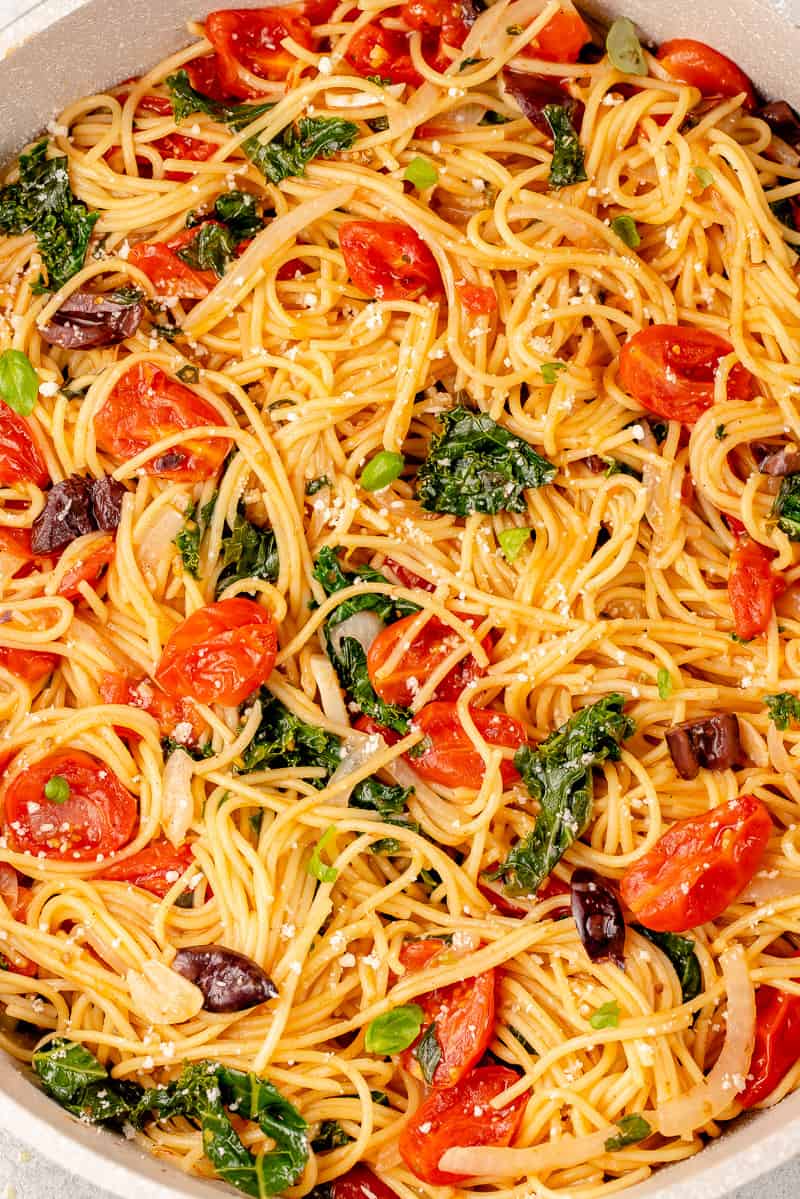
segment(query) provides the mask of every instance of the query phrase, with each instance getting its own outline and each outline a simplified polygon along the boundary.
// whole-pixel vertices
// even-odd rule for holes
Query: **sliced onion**
[[[0,862],[0,898],[13,915],[17,906],[19,891],[18,875],[15,869],[6,863]]]
[[[344,744],[344,756],[328,782],[327,787],[332,787],[343,779],[351,775],[355,775],[375,754],[386,748],[386,741],[378,734],[365,734],[354,732],[352,737]],[[352,786],[333,798],[330,803],[346,806],[352,791]]]
[[[373,642],[384,627],[383,622],[374,611],[362,611],[355,613],[334,627],[330,633],[331,642],[334,651],[338,656],[341,652],[343,638],[351,638],[356,639],[367,654]]]
[[[688,1139],[692,1133],[714,1119],[732,1103],[738,1093],[745,1088],[755,1037],[755,995],[743,948],[737,944],[721,954],[720,962],[727,995],[727,1013],[725,1039],[721,1053],[710,1073],[687,1093],[661,1105],[654,1115],[655,1125],[664,1137],[680,1136]]]
[[[345,91],[329,90],[324,93],[326,106],[337,108],[360,109],[380,104],[380,98],[368,92],[347,90]],[[406,85],[403,83],[387,85],[382,91],[396,98],[401,95]]]
[[[422,123],[430,112],[439,95],[437,87],[433,83],[425,82],[417,90],[405,105],[395,107],[389,115],[390,130],[393,137],[401,135],[410,129],[415,128]]]
[[[737,902],[760,904],[797,895],[800,895],[800,876],[780,874],[776,869],[774,877],[767,877],[768,872],[762,869],[750,882],[737,898]]]
[[[191,783],[194,766],[193,759],[182,749],[178,748],[170,755],[165,768],[162,787],[162,824],[166,837],[176,848],[183,844],[194,815],[194,801],[191,788]]]
[[[527,28],[545,9],[551,0],[514,0],[509,5],[501,0],[478,16],[464,45],[464,54],[469,57],[475,56],[474,51],[478,50],[477,57],[492,58],[504,55],[518,34],[508,34],[508,27]],[[561,7],[571,8],[568,0]],[[473,45],[469,47],[469,41],[473,41]]]
[[[490,1176],[508,1178],[527,1177],[555,1169],[566,1169],[596,1158],[604,1153],[606,1140],[617,1132],[616,1127],[610,1125],[594,1133],[579,1137],[565,1136],[532,1148],[521,1149],[484,1146],[454,1147],[446,1151],[439,1160],[439,1169],[472,1177]]]
[[[767,744],[771,761],[776,770],[783,772],[793,772],[797,764],[791,757],[786,749],[781,733],[770,720],[767,736]]]
[[[332,722],[346,726],[350,723],[344,696],[335,671],[329,659],[323,655],[313,655],[310,660],[310,668],[319,690],[321,707],[326,717]]]
[[[186,514],[172,505],[166,505],[150,527],[145,533],[136,549],[136,557],[143,570],[153,575],[157,572],[158,567],[166,558],[170,558],[174,549],[174,539],[183,527],[186,520]]]
[[[738,720],[741,745],[747,755],[755,765],[761,768],[769,767],[770,759],[766,742],[764,738],[747,719],[739,715]]]

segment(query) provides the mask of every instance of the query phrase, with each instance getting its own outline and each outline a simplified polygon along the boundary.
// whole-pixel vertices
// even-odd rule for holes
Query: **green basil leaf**
[[[422,191],[431,188],[438,182],[439,176],[437,169],[431,162],[420,156],[416,156],[409,162],[404,173],[404,179],[412,184],[417,190]]]
[[[710,186],[714,183],[714,175],[709,169],[702,166],[696,166],[693,168],[696,177],[704,189]]]
[[[0,356],[0,395],[7,405],[20,415],[27,416],[32,413],[36,405],[39,387],[38,376],[26,354],[17,349],[7,349]]]
[[[695,949],[694,941],[676,934],[655,932],[640,925],[633,925],[636,930],[660,949],[670,961],[674,968],[681,984],[683,1003],[688,1002],[699,994],[702,989],[702,973]]]
[[[616,1122],[620,1134],[608,1138],[605,1143],[605,1150],[610,1153],[619,1150],[626,1146],[640,1142],[651,1135],[652,1130],[648,1122],[640,1114],[632,1114],[622,1118]]]
[[[648,65],[634,26],[630,20],[623,17],[614,21],[609,30],[606,41],[606,49],[612,65],[625,74],[645,77],[648,73]]]
[[[800,698],[788,692],[783,692],[764,696],[764,702],[768,710],[770,719],[780,731],[786,731],[793,722],[800,722]]]
[[[365,1047],[368,1052],[383,1055],[397,1054],[408,1048],[418,1037],[424,1017],[423,1009],[418,1004],[409,1004],[394,1009],[378,1017],[368,1025],[365,1038]]]
[[[547,104],[542,111],[553,135],[554,147],[549,178],[550,187],[558,189],[587,180],[584,162],[584,152],[566,106],[555,104]]]
[[[540,368],[541,374],[546,385],[554,385],[557,381],[558,375],[563,371],[568,369],[568,364],[560,361],[556,361],[543,364]]]

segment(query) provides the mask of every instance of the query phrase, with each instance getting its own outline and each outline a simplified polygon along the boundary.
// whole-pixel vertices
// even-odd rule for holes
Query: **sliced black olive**
[[[608,462],[598,455],[593,454],[583,460],[585,466],[594,474],[604,474],[608,468]]]
[[[624,960],[625,924],[619,899],[607,880],[593,870],[581,866],[574,871],[571,880],[571,909],[581,941],[591,961],[598,962],[610,960],[621,969],[625,969]]]
[[[790,444],[779,446],[767,443],[753,442],[750,447],[761,474],[776,477],[783,477],[800,472],[800,447]]]
[[[795,147],[800,143],[800,118],[793,108],[785,101],[781,100],[772,102],[759,109],[757,115],[768,124],[773,133],[791,145]]]
[[[66,349],[88,349],[112,345],[134,335],[138,328],[144,312],[143,306],[140,302],[127,303],[114,299],[112,295],[99,294],[88,291],[78,291],[69,296],[40,331],[42,339],[48,343],[58,345]]]
[[[545,107],[551,104],[555,104],[566,109],[571,120],[575,123],[579,123],[583,113],[583,105],[566,92],[560,81],[553,77],[532,75],[503,68],[503,81],[506,91],[514,100],[522,113],[538,131],[548,138],[552,137],[552,130],[544,114]]]
[[[738,723],[735,715],[727,713],[693,721],[688,721],[668,729],[665,735],[669,751],[678,774],[686,780],[695,779],[701,766],[713,770],[723,770],[742,765],[743,758]]]
[[[96,525],[99,530],[113,532],[118,528],[121,517],[122,501],[126,492],[124,485],[108,476],[92,480],[90,484],[92,511]]]
[[[247,956],[226,947],[215,945],[180,948],[172,964],[174,970],[198,986],[204,996],[204,1009],[213,1012],[234,1012],[248,1009],[277,997],[278,991],[271,979],[259,965]]]
[[[48,554],[63,549],[78,537],[94,531],[95,527],[91,507],[91,491],[89,479],[74,475],[55,485],[49,491],[44,509],[33,522],[31,544],[34,554]]]

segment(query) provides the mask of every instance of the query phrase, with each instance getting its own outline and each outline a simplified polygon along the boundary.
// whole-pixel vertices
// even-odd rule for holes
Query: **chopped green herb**
[[[331,486],[331,481],[327,475],[321,475],[314,479],[308,481],[305,490],[305,494],[310,497],[315,495],[324,488]]]
[[[558,376],[561,372],[568,369],[568,364],[560,361],[551,362],[543,364],[540,368],[541,374],[545,384],[551,386],[557,382]]]
[[[793,541],[800,541],[800,473],[787,476],[782,479],[780,489],[773,505],[772,515],[777,518],[778,527]]]
[[[419,191],[427,190],[435,185],[438,181],[439,176],[436,167],[428,160],[420,156],[416,156],[409,162],[404,173],[404,179],[409,182]]]
[[[328,850],[331,842],[335,842],[336,834],[336,825],[331,825],[325,831],[315,846],[307,866],[308,873],[322,883],[334,883],[338,877],[339,871],[323,861],[322,854]]]
[[[638,1143],[651,1135],[652,1130],[649,1124],[641,1115],[632,1114],[622,1118],[616,1122],[620,1134],[608,1138],[605,1143],[605,1152],[613,1152],[632,1144]]]
[[[721,424],[716,425],[715,432],[715,437],[717,440],[721,440],[725,438],[726,434],[726,429],[725,424]]]
[[[388,86],[392,84],[392,79],[388,77],[383,77],[376,74],[365,77],[367,80],[377,86],[382,87]]]
[[[7,349],[0,356],[0,396],[5,403],[19,415],[26,416],[32,413],[36,405],[39,387],[38,375],[25,353],[15,349]]]
[[[387,131],[389,128],[389,124],[388,117],[384,115],[378,117],[369,119],[365,122],[372,132],[378,133]]]
[[[176,377],[182,382],[186,384],[195,384],[199,382],[199,367],[190,364],[187,364],[178,371]]]
[[[470,66],[479,64],[485,60],[473,57],[468,57],[461,62],[459,66],[459,72],[463,71]]]
[[[144,294],[139,288],[132,285],[127,285],[116,289],[111,294],[111,298],[117,303],[127,306],[131,306],[140,302],[144,299]]]
[[[70,787],[67,779],[59,775],[53,775],[47,782],[44,787],[44,796],[51,802],[58,804],[64,804],[70,797]]]
[[[704,189],[712,185],[714,181],[714,175],[710,170],[702,166],[695,166],[694,171],[695,175]]]
[[[670,672],[667,668],[661,667],[657,673],[657,683],[659,698],[665,700],[669,698],[672,693],[673,687],[672,678]]]
[[[630,215],[622,214],[615,217],[611,222],[611,227],[613,231],[629,248],[634,249],[638,248],[641,244],[641,240],[636,223]]]
[[[588,179],[584,165],[584,153],[577,133],[572,123],[568,108],[562,105],[548,104],[543,108],[543,114],[552,132],[554,144],[553,154],[549,177],[550,186],[556,190]]]
[[[413,1053],[419,1065],[424,1080],[429,1086],[433,1084],[434,1076],[442,1057],[442,1048],[437,1036],[436,1023],[432,1022],[426,1028]]]
[[[609,30],[606,41],[606,48],[611,64],[618,70],[628,75],[643,76],[648,75],[648,65],[633,23],[628,18],[619,18],[613,22]]]
[[[379,491],[389,486],[393,481],[399,477],[406,462],[402,454],[389,451],[380,451],[371,460],[364,469],[359,480],[361,486],[368,491]]]
[[[633,925],[636,930],[660,949],[672,963],[681,985],[683,1003],[688,1002],[696,997],[702,989],[702,975],[693,940],[668,932],[656,932],[639,925]]]
[[[604,477],[608,478],[621,474],[637,478],[640,478],[638,472],[626,463],[612,457],[602,459],[606,464],[606,468],[604,472]]]
[[[505,557],[509,563],[513,563],[519,555],[523,547],[534,531],[529,527],[515,527],[510,529],[503,530],[498,536],[499,545]]]
[[[257,135],[242,143],[242,151],[271,183],[276,184],[291,176],[303,176],[308,163],[316,157],[329,158],[339,151],[349,149],[358,136],[358,127],[355,123],[336,117],[305,117],[300,119],[297,128],[293,125],[287,127],[268,143],[263,143]]]
[[[212,746],[208,741],[202,745],[187,745],[177,741],[173,738],[169,737],[163,737],[161,741],[162,754],[165,760],[178,750],[185,753],[194,760],[203,760],[214,756],[214,751]]]
[[[506,116],[495,110],[489,109],[484,114],[478,125],[501,125],[510,122],[513,118]]]
[[[408,1048],[418,1037],[424,1016],[423,1008],[416,1004],[407,1004],[392,1010],[378,1017],[368,1025],[365,1037],[365,1047],[368,1052],[383,1055],[397,1054]]]
[[[327,1152],[345,1146],[353,1140],[344,1130],[338,1120],[323,1120],[320,1125],[318,1134],[311,1141],[311,1147],[315,1153]]]
[[[764,702],[767,707],[770,719],[780,731],[787,731],[793,722],[800,722],[800,698],[788,692],[782,692],[764,697]]]
[[[600,1006],[590,1017],[589,1022],[593,1029],[598,1030],[609,1028],[615,1028],[619,1026],[620,1010],[617,1000],[612,1000]]]

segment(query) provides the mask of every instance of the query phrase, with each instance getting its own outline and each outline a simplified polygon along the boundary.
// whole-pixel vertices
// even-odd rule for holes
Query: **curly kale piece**
[[[242,149],[245,154],[271,183],[276,184],[291,176],[303,176],[307,165],[314,157],[329,158],[339,151],[349,149],[358,136],[358,127],[355,123],[336,117],[303,117],[296,125],[287,126],[269,142],[263,143],[257,135],[247,139],[242,144]]]
[[[791,541],[800,541],[800,473],[789,475],[782,479],[780,488],[772,509],[772,515],[777,518],[777,524],[780,529]]]

